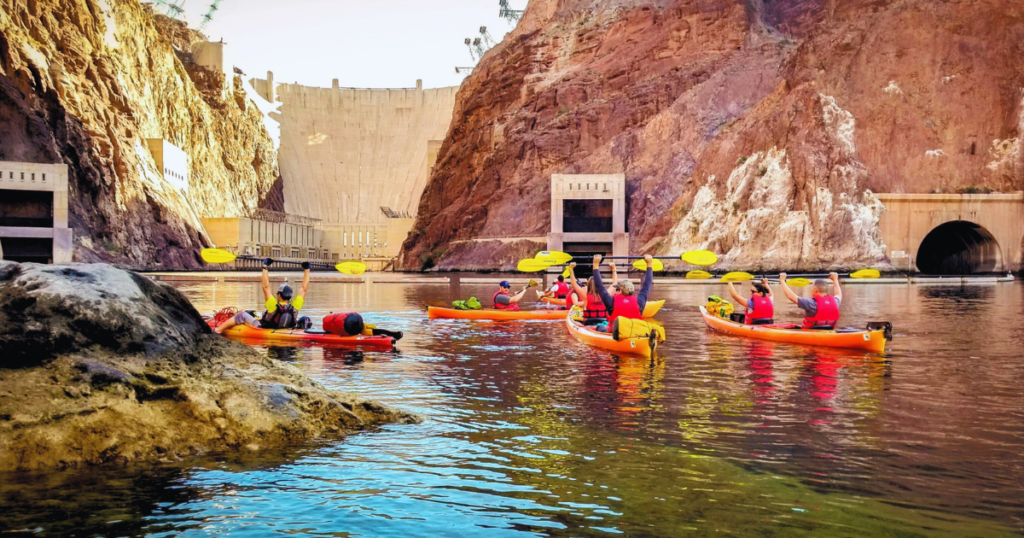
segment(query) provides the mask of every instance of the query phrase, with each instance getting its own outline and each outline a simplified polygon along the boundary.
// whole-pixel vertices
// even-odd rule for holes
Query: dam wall
[[[252,79],[254,89],[269,100],[274,99],[283,104],[274,116],[281,124],[279,163],[283,184],[286,213],[318,219],[322,222],[323,247],[343,258],[395,256],[411,227],[430,171],[451,121],[458,87],[423,89],[419,80],[415,88],[385,89],[340,88],[336,79],[332,88],[273,83],[272,72],[266,80]]]

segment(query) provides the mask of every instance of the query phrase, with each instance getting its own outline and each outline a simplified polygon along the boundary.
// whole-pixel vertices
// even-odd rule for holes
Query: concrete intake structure
[[[252,85],[265,99],[281,101],[280,112],[273,115],[281,124],[279,166],[283,181],[285,213],[322,220],[322,248],[343,258],[395,256],[410,230],[429,174],[452,118],[457,87],[424,90],[418,80],[416,88],[392,89],[341,88],[335,79],[332,89],[275,83],[270,72],[267,80],[252,79]]]
[[[72,259],[72,245],[73,233],[68,224],[68,169],[66,164],[44,164],[13,162],[0,162],[0,240],[2,247],[0,258],[20,262],[51,263],[70,263]]]

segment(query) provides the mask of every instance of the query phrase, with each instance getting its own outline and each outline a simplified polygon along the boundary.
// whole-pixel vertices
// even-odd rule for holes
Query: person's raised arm
[[[727,284],[731,297],[738,303],[742,305],[746,305],[748,301],[744,297],[737,292],[732,282],[728,282]]]
[[[797,295],[789,288],[786,282],[787,277],[787,273],[780,273],[779,278],[780,282],[780,286],[784,292],[785,296],[795,304],[799,304],[799,299]]]
[[[303,278],[299,294],[300,297],[305,297],[307,293],[309,285],[310,279],[310,265],[308,261],[304,261],[301,265],[304,271]]]
[[[611,269],[612,276],[612,280],[611,285],[614,286],[618,283],[617,272],[617,267],[614,260],[610,260],[606,263]]]
[[[261,282],[265,301],[275,297],[271,289],[269,278],[269,268],[273,261],[271,258],[265,258],[263,262],[263,266],[261,278]]]
[[[596,290],[606,308],[606,311],[611,312],[613,309],[614,301],[612,297],[604,287],[600,270],[600,265],[602,257],[599,255],[594,256],[594,271],[593,276]]]
[[[773,291],[770,286],[768,281],[766,278],[762,278],[761,284],[768,290],[768,295],[766,296],[770,299],[773,299],[774,297]]]
[[[645,309],[648,298],[653,285],[653,259],[650,254],[643,256],[646,264],[646,270],[644,280],[637,298],[637,303],[641,313]]]
[[[830,274],[830,279],[832,280],[834,288],[834,292],[833,294],[836,298],[838,302],[842,303],[842,298],[843,296],[838,274],[834,272]]]
[[[570,277],[570,283],[573,290],[582,301],[586,296],[586,291],[577,284],[577,280],[574,271],[576,264],[575,262],[571,262],[568,268]]]

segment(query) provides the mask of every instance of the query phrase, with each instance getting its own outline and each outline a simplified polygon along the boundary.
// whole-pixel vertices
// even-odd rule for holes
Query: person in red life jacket
[[[262,287],[265,298],[265,312],[258,321],[249,311],[241,311],[232,318],[226,320],[214,330],[219,334],[236,325],[245,324],[256,328],[275,329],[301,328],[306,330],[313,325],[308,317],[299,317],[298,313],[304,305],[304,298],[308,290],[310,275],[310,262],[302,262],[301,266],[304,270],[302,284],[298,295],[293,297],[294,293],[291,287],[287,284],[282,284],[278,289],[276,294],[272,293],[269,278],[269,268],[274,261],[270,258],[265,258],[263,262],[262,277]]]
[[[511,295],[511,284],[507,281],[501,281],[499,284],[499,290],[495,292],[492,298],[492,304],[494,308],[502,310],[509,310],[516,311],[520,309],[518,303],[523,297],[525,293],[530,286],[525,287],[524,289],[514,295]]]
[[[788,298],[804,311],[805,315],[803,322],[803,329],[817,329],[830,330],[835,328],[840,316],[839,310],[842,299],[842,292],[837,273],[832,273],[828,276],[833,284],[834,294],[828,294],[828,281],[820,279],[813,282],[813,297],[809,299],[797,296],[786,284],[787,275],[783,272],[779,277],[782,290]]]
[[[404,337],[404,331],[392,331],[380,329],[375,325],[366,323],[361,315],[356,312],[346,312],[332,313],[324,317],[323,324],[323,328],[325,332],[345,336],[388,336],[393,338],[397,341]]]
[[[633,319],[641,319],[653,284],[653,258],[649,255],[645,255],[644,259],[647,265],[646,273],[640,292],[636,293],[632,282],[628,280],[618,281],[616,269],[614,262],[610,261],[613,279],[612,292],[608,291],[603,284],[600,272],[600,266],[601,256],[594,256],[594,279],[595,287],[608,313],[607,323],[596,326],[596,330],[604,332],[610,332],[610,327],[617,317],[623,317]]]
[[[574,292],[570,294],[573,304],[577,304],[583,307],[583,311],[584,325],[598,325],[607,322],[607,311],[601,298],[597,292],[593,277],[587,280],[585,290],[575,276],[574,269],[577,263],[573,262],[569,265],[570,281]],[[567,305],[570,303],[567,298]]]
[[[543,301],[547,303],[544,307],[554,309],[567,309],[572,307],[568,303],[568,297],[571,291],[570,285],[565,282],[565,276],[559,275],[556,282],[545,292],[537,291],[538,300],[549,299],[553,299],[565,301],[566,305],[554,304],[547,301]]]
[[[737,292],[731,281],[728,284],[729,291],[733,299],[739,303],[746,305],[745,317],[745,323],[751,325],[769,325],[774,323],[774,313],[773,294],[768,284],[767,279],[762,279],[760,283],[753,282],[751,288],[751,299],[746,299]]]

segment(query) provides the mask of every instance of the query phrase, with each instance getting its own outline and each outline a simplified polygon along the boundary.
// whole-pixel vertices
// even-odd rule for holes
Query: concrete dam
[[[424,90],[420,81],[412,88],[388,89],[340,88],[337,78],[330,89],[296,84],[274,84],[272,72],[266,79],[252,79],[252,86],[268,101],[282,103],[278,113],[271,116],[280,122],[279,166],[283,182],[285,214],[305,217],[301,223],[285,224],[316,228],[312,234],[296,234],[305,237],[319,237],[319,245],[300,245],[303,249],[313,246],[321,258],[390,258],[396,255],[412,226],[423,190],[451,121],[458,86]],[[250,237],[249,243],[262,242]]]

